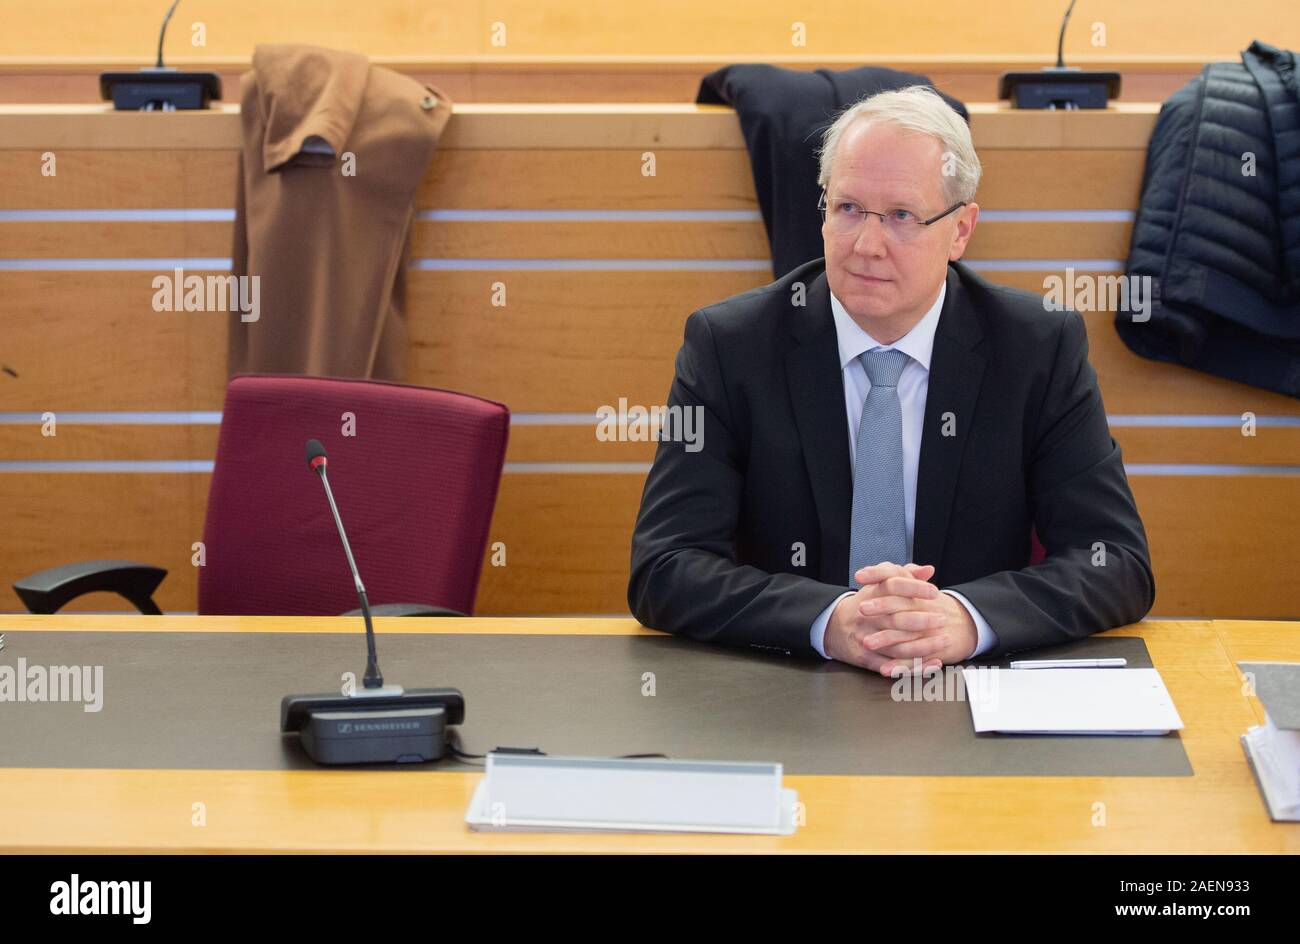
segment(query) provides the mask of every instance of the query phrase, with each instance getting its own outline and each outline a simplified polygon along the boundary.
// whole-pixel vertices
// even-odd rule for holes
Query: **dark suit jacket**
[[[992,655],[1057,643],[1139,620],[1149,611],[1155,591],[1146,538],[1124,471],[1119,447],[1111,437],[1079,313],[1045,310],[1040,296],[986,282],[961,263],[951,263],[931,361],[918,470],[913,560],[937,567],[932,583],[964,594],[989,622],[999,641]],[[648,476],[633,537],[628,602],[634,616],[648,626],[702,640],[817,657],[808,636],[815,617],[847,587],[852,483],[843,384],[824,261],[818,259],[765,286],[696,311],[687,320],[668,406],[703,407],[702,449],[689,452],[682,442],[661,441]],[[1042,562],[1029,567],[1031,527],[1048,553]],[[806,307],[792,305],[793,286],[806,285]],[[944,436],[945,415],[950,414],[956,435]]]

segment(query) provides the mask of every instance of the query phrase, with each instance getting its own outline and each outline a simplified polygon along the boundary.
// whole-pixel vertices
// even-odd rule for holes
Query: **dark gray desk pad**
[[[1070,737],[975,734],[966,701],[894,701],[891,679],[835,663],[821,664],[660,636],[380,634],[378,647],[386,680],[409,688],[451,686],[463,691],[468,709],[458,737],[463,750],[481,755],[495,746],[536,746],[551,754],[599,756],[652,752],[677,758],[780,761],[788,774],[891,775],[1186,776],[1193,772],[1177,733],[1162,737]],[[339,691],[342,672],[364,670],[364,640],[360,634],[53,632],[8,631],[0,665],[104,665],[103,709],[84,713],[81,703],[0,702],[0,767],[295,770],[312,767],[294,738],[279,734],[279,703],[283,694]],[[1130,668],[1151,666],[1144,642],[1136,637],[1094,638],[1034,652],[1026,657],[1127,657]],[[642,695],[646,672],[654,673],[655,695]],[[443,761],[438,770],[479,769],[456,761]]]

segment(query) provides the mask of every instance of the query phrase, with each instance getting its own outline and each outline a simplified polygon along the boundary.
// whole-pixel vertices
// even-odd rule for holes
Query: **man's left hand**
[[[942,627],[918,631],[886,629],[867,635],[863,641],[866,647],[889,658],[910,660],[918,654],[917,641],[928,636],[943,635],[948,637],[950,643],[937,653],[926,653],[926,660],[938,659],[944,664],[958,663],[970,658],[975,650],[978,639],[975,623],[967,609],[951,594],[941,593],[929,604],[941,606],[946,619]],[[880,615],[903,612],[916,609],[917,601],[907,597],[883,596],[866,601],[863,606]]]

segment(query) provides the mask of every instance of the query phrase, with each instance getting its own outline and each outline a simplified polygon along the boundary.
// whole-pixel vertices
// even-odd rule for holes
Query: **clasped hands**
[[[892,677],[917,670],[925,672],[970,658],[977,646],[977,631],[971,615],[959,601],[927,581],[935,572],[933,565],[881,563],[857,570],[855,578],[863,587],[839,602],[828,621],[822,646],[829,657]]]

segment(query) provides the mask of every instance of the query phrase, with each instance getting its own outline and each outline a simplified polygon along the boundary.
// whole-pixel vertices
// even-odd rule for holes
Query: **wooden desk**
[[[1243,691],[1234,662],[1241,659],[1300,660],[1300,622],[1144,622],[1107,634],[1142,636],[1187,725],[1181,735],[1195,773],[1193,777],[786,777],[806,807],[806,824],[792,837],[476,834],[462,820],[479,774],[413,772],[406,776],[341,770],[297,771],[0,769],[0,852],[271,852],[875,852],[948,851],[1193,852],[1300,852],[1300,825],[1270,823],[1237,738],[1263,715]],[[323,632],[353,630],[306,618],[70,616],[6,616],[5,631]],[[381,632],[644,634],[653,632],[628,619],[379,620]],[[194,803],[205,804],[207,825],[190,825]]]

